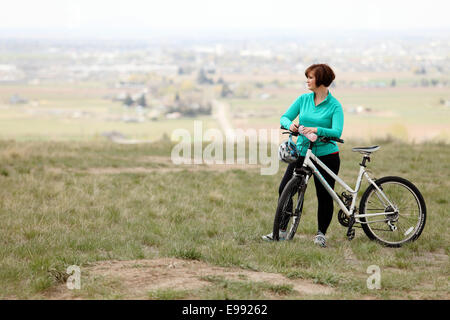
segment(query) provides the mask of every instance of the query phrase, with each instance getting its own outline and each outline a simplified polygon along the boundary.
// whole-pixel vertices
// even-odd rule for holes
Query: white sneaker
[[[324,234],[322,232],[318,231],[317,235],[314,238],[314,244],[316,244],[320,246],[321,247],[325,248],[326,246],[326,238]]]
[[[288,239],[287,238],[288,232],[286,231],[279,231],[279,239],[280,241]],[[263,240],[268,241],[273,241],[273,233],[269,233],[271,234],[263,235],[262,238]]]

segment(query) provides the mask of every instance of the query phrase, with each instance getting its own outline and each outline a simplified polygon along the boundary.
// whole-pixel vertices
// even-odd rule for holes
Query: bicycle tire
[[[282,228],[289,228],[289,231],[285,240],[292,240],[297,230],[301,217],[303,206],[304,196],[306,189],[306,185],[303,185],[304,177],[293,177],[286,185],[279,199],[273,225],[273,238],[275,241],[279,241],[279,230]],[[289,207],[289,202],[292,202],[292,212],[286,212]],[[294,203],[293,199],[297,193],[297,201],[295,201],[295,212],[294,209]]]
[[[365,214],[379,212],[380,208],[373,208],[371,206],[380,207],[386,212],[397,212],[395,213],[389,213],[383,216],[369,217],[361,217],[360,219],[362,228],[369,239],[374,240],[388,247],[401,247],[404,243],[415,241],[421,234],[425,226],[426,218],[426,207],[424,199],[417,187],[409,181],[403,178],[395,176],[388,176],[375,180],[376,185],[381,188],[383,192],[386,196],[396,208],[392,208],[386,205],[380,197],[376,189],[372,184],[367,188],[362,197],[360,203],[360,214]],[[380,217],[384,217],[384,220],[379,221]],[[389,222],[395,227],[390,227]],[[414,222],[415,218],[418,221]]]

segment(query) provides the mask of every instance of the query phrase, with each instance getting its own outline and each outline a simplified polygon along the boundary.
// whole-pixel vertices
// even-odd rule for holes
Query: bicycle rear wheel
[[[409,181],[400,177],[390,176],[376,180],[376,183],[393,206],[388,203],[377,189],[372,185],[369,186],[361,198],[360,207],[360,214],[367,214],[384,213],[383,215],[369,216],[360,218],[361,224],[365,233],[370,239],[375,240],[389,247],[401,247],[404,243],[416,240],[420,235],[424,229],[426,218],[426,207],[424,199],[419,190]]]
[[[303,206],[304,196],[306,189],[304,177],[293,177],[286,185],[279,199],[273,226],[273,239],[277,241],[279,240],[279,231],[289,231],[285,240],[291,240],[294,236],[297,230],[302,212]]]

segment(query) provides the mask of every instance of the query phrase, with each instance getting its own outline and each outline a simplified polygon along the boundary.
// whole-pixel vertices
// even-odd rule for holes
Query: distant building
[[[181,113],[179,112],[174,112],[166,114],[166,118],[169,119],[177,119],[181,117]]]

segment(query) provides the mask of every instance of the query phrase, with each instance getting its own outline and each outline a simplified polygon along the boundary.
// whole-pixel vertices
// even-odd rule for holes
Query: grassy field
[[[374,176],[399,175],[413,181],[423,193],[428,211],[427,222],[423,233],[417,241],[398,249],[385,248],[371,241],[358,228],[355,239],[349,243],[345,236],[345,230],[334,217],[328,233],[328,248],[322,249],[314,246],[312,240],[317,228],[314,186],[308,187],[304,217],[294,241],[278,243],[261,242],[260,235],[270,232],[276,206],[278,186],[285,168],[284,163],[276,175],[262,176],[258,167],[214,166],[175,166],[170,161],[171,142],[166,141],[148,145],[119,145],[98,141],[72,142],[24,141],[0,140],[0,153],[0,295],[2,299],[32,298],[45,299],[54,297],[55,292],[64,291],[65,298],[99,299],[121,299],[135,297],[124,280],[113,274],[97,273],[89,267],[96,262],[133,261],[130,267],[138,277],[144,265],[155,259],[173,258],[216,268],[239,268],[241,276],[231,280],[221,274],[199,275],[197,281],[206,285],[194,288],[180,287],[173,283],[171,287],[148,290],[143,294],[146,299],[402,299],[449,299],[448,289],[450,272],[448,227],[450,154],[448,145],[436,143],[406,144],[391,140],[377,141],[382,147],[374,156],[369,166]],[[352,187],[356,177],[360,155],[350,151],[356,144],[347,140],[341,149],[341,175]],[[70,264],[81,267],[81,290],[64,289],[65,270]],[[369,290],[366,285],[367,269],[372,264],[381,268],[381,290]],[[249,272],[284,276],[288,284],[273,283],[269,280],[255,281]],[[322,286],[323,291],[304,293],[295,289],[296,280]],[[146,281],[158,282],[157,278]]]
[[[193,133],[192,118],[168,119],[162,118],[158,121],[152,121],[144,116],[144,122],[126,122],[125,118],[140,118],[135,108],[126,109],[121,103],[105,97],[115,96],[120,93],[127,92],[135,93],[131,90],[110,88],[105,83],[78,83],[76,84],[8,85],[0,85],[0,139],[12,139],[20,141],[41,140],[63,141],[98,140],[104,140],[102,134],[114,131],[119,132],[130,139],[135,139],[155,141],[166,135],[170,136],[173,130],[177,128],[183,128]],[[202,116],[195,119],[202,120],[204,129],[218,127],[214,118],[207,116]],[[13,105],[9,103],[10,97],[16,94],[27,99],[29,103]],[[158,106],[163,102],[153,102]],[[150,96],[148,104],[153,103]]]
[[[187,130],[193,135],[193,120],[188,118],[178,119],[167,119],[163,121],[149,121],[141,123],[129,123],[121,121],[110,121],[99,118],[88,118],[80,119],[60,118],[53,116],[36,116],[31,117],[10,110],[1,112],[0,119],[0,135],[1,139],[13,139],[19,141],[80,141],[105,140],[103,135],[114,131],[123,134],[126,138],[153,141],[160,139],[164,135],[170,136],[173,131],[178,128],[182,128]],[[217,128],[215,120],[209,117],[200,117],[195,120],[202,120],[203,130],[210,128]]]
[[[100,83],[80,83],[76,84],[7,85],[0,86],[0,139],[29,140],[98,140],[104,132],[117,131],[132,139],[158,140],[165,134],[170,135],[175,128],[185,128],[192,132],[192,117],[173,120],[162,118],[157,121],[147,120],[141,123],[124,122],[124,118],[138,117],[134,109],[126,111],[120,103],[104,97],[114,96],[127,90],[112,88]],[[332,93],[343,105],[345,112],[345,125],[343,136],[347,138],[366,140],[385,137],[391,135],[406,142],[420,142],[429,140],[450,142],[450,107],[441,102],[450,99],[448,87],[409,87],[405,86],[380,88],[354,88],[338,86],[332,89]],[[250,129],[271,128],[278,129],[280,117],[300,94],[308,92],[303,87],[304,79],[299,76],[295,78],[280,78],[281,87],[271,85],[269,79],[263,79],[265,86],[257,89],[252,81],[259,79],[237,79],[227,76],[228,81],[234,80],[241,81],[252,90],[252,96],[248,99],[221,99],[229,106],[228,111],[233,126],[237,128]],[[15,93],[29,100],[28,104],[9,105],[9,99]],[[204,128],[220,128],[215,118],[205,116],[198,119],[204,121]],[[370,112],[357,114],[351,111],[359,106],[370,108]],[[220,93],[220,86],[212,86],[204,89],[210,92]],[[261,94],[270,94],[268,99],[260,99]],[[379,77],[387,81],[389,75],[380,74]],[[375,80],[364,74],[357,77]],[[349,75],[343,75],[345,80],[351,79]],[[153,102],[156,106],[162,103]],[[152,99],[149,94],[150,104]]]
[[[168,138],[177,127],[193,132],[193,118],[132,123],[122,121],[123,116],[135,116],[107,97],[121,92],[98,83],[74,84],[1,85],[0,90],[0,218],[0,298],[162,299],[447,299],[450,273],[448,259],[448,192],[450,183],[444,179],[450,174],[449,124],[450,108],[441,103],[441,99],[449,99],[447,87],[413,88],[409,87],[357,89],[338,87],[332,91],[346,109],[361,106],[371,108],[371,114],[346,113],[341,156],[341,176],[353,186],[358,168],[359,154],[351,153],[350,148],[365,143],[379,143],[383,148],[376,153],[370,166],[375,177],[398,175],[413,181],[424,194],[428,210],[427,224],[419,240],[399,249],[388,249],[370,241],[359,228],[353,242],[346,241],[345,230],[334,217],[329,233],[329,248],[316,248],[312,242],[317,226],[315,192],[312,184],[307,192],[306,213],[294,241],[286,243],[264,243],[259,237],[271,231],[279,183],[286,166],[282,163],[276,175],[260,175],[260,166],[220,165],[174,165],[169,158],[173,144]],[[247,129],[278,128],[279,117],[302,91],[299,86],[304,79],[300,76],[280,79],[281,86],[270,86],[273,76],[250,79],[226,77],[227,81],[239,81],[254,89],[251,99],[224,99],[233,127]],[[157,143],[138,145],[118,145],[107,141],[101,134],[116,130],[128,138],[155,141],[162,139]],[[82,270],[82,289],[71,291],[65,287],[66,267],[77,264]],[[370,264],[381,267],[382,289],[370,290],[366,288],[367,268]],[[395,74],[368,74],[360,77],[375,81],[390,80]],[[26,105],[11,105],[7,102],[14,93],[30,100]],[[220,126],[213,117],[201,117],[203,130]],[[415,80],[407,76],[398,78],[399,85]],[[246,118],[232,118],[242,112],[255,114]],[[271,94],[266,101],[257,97],[263,93]],[[254,81],[265,83],[264,87],[255,89]],[[356,77],[348,75],[342,78],[349,83]],[[423,137],[433,141],[420,144]],[[210,88],[220,92],[219,86]]]

